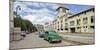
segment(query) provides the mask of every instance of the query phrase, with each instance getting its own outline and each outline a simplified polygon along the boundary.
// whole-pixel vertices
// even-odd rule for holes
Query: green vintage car
[[[61,38],[58,34],[57,32],[53,31],[45,31],[44,38],[46,40],[51,43],[54,42],[61,42]]]

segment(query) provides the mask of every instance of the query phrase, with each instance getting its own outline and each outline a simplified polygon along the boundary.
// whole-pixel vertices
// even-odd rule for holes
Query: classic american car
[[[61,42],[61,38],[58,34],[57,32],[53,31],[45,31],[44,38],[46,40],[51,43],[54,42]]]

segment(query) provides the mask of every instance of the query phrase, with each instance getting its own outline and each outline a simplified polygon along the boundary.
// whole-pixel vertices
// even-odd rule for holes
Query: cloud
[[[35,9],[31,10],[33,12],[29,14],[28,15],[23,17],[23,18],[28,20],[32,22],[34,24],[43,24],[47,22],[50,22],[54,20],[56,16],[49,13],[55,13],[53,11],[49,11],[47,8],[43,8],[39,10],[33,10]]]
[[[36,16],[38,15],[26,15],[28,16],[24,16],[23,19],[26,19],[30,21],[34,24],[43,24],[47,22],[52,22],[54,19],[54,17],[50,17],[46,16],[42,17],[43,18]]]
[[[24,0],[23,2],[16,2],[14,3],[14,11],[16,11],[16,8],[19,5],[21,7],[21,10],[20,10],[17,12],[20,16],[25,19],[30,20],[33,24],[43,24],[47,22],[52,22],[53,20],[57,18],[56,14],[57,14],[57,12],[56,9],[59,7],[59,4],[54,4],[54,3],[31,2],[29,1],[29,2],[25,2]],[[66,8],[68,6],[70,9],[72,11],[73,10],[73,12],[75,12],[75,8],[77,8],[78,10],[76,12],[79,12],[79,8],[82,8],[83,9],[84,7],[82,8],[82,6],[78,8],[78,6],[77,5],[68,5],[68,4],[64,4]]]
[[[46,3],[42,3],[28,2],[15,2],[14,5],[14,11],[16,11],[15,7],[16,8],[19,4],[21,8],[21,10],[17,13],[20,14],[20,17],[21,15],[23,19],[26,19],[30,21],[34,24],[43,24],[47,22],[51,22],[55,19],[56,15],[56,12],[54,11],[52,11],[58,7],[54,5],[57,5],[55,4]]]
[[[28,16],[24,16],[23,19],[26,19],[32,22],[32,21],[36,19],[36,16],[30,15],[26,15]]]
[[[56,5],[56,4],[50,4],[50,3],[36,3],[36,2],[15,2],[15,4],[14,4],[14,11],[16,11],[16,7],[19,5],[20,5],[21,9],[20,11],[18,11],[18,14],[20,14],[22,16],[26,15],[31,13],[34,13],[37,12],[37,10],[39,10],[39,13],[42,12],[40,9],[44,10],[43,12],[46,12],[49,11],[50,14],[55,15],[55,13],[52,13],[52,12],[55,12],[54,10],[51,9],[54,9],[54,7],[57,7],[53,5]],[[44,9],[46,9],[45,11]],[[26,14],[26,13],[28,13]],[[55,8],[56,9],[56,8]],[[36,10],[36,11],[35,10]],[[35,12],[34,12],[35,11]]]

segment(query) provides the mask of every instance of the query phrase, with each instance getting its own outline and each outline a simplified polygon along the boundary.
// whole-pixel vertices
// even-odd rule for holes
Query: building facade
[[[55,31],[62,32],[69,32],[76,33],[74,32],[81,33],[79,32],[84,33],[94,33],[95,29],[95,14],[94,7],[88,9],[83,11],[76,14],[72,14],[70,13],[68,8],[62,7],[61,6],[57,9],[58,13],[57,15],[58,17],[53,23],[53,27]]]
[[[48,22],[44,24],[44,30],[47,31],[51,30],[55,30],[55,26],[54,28],[55,24],[56,23],[50,23]]]
[[[35,26],[38,32],[39,31],[44,31],[44,26],[39,24],[35,24]]]

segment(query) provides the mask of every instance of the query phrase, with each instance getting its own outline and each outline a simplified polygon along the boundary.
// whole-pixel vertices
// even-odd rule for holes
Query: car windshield
[[[49,34],[52,35],[59,35],[54,31],[50,31]]]
[[[40,34],[44,34],[44,32],[40,32]]]

